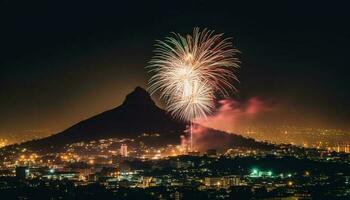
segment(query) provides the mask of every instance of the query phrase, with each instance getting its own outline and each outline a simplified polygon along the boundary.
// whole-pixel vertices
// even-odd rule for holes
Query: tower
[[[128,155],[127,145],[126,144],[122,144],[120,148],[120,155],[125,157],[129,156]]]
[[[17,166],[15,170],[16,172],[16,177],[20,179],[26,179],[28,177],[29,173],[29,168],[25,166]]]

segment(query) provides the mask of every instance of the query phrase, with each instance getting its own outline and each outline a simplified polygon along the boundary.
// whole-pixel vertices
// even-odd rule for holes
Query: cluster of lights
[[[263,177],[261,176],[271,177],[273,176],[273,172],[271,171],[262,171],[257,168],[253,168],[251,171],[250,176],[253,177]]]
[[[17,162],[28,164],[29,163],[36,163],[37,159],[38,159],[38,155],[36,154],[31,154],[27,156],[23,154],[22,155],[21,154],[17,160]]]

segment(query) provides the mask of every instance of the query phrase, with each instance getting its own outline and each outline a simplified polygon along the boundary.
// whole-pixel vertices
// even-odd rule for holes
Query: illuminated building
[[[70,180],[79,180],[79,172],[53,172],[55,173],[50,173],[42,176],[45,178],[55,180],[61,180],[65,179]]]
[[[176,191],[174,194],[175,200],[181,200],[182,198],[182,194],[180,192]]]
[[[207,188],[215,187],[222,188],[228,188],[233,186],[237,186],[241,185],[242,181],[240,177],[232,175],[231,176],[217,177],[207,177],[204,179],[204,183]]]
[[[128,152],[127,145],[126,144],[122,144],[120,148],[120,152],[121,156],[127,157],[128,156]]]
[[[272,171],[262,171],[256,168],[255,168],[253,169],[252,169],[250,174],[249,176],[254,178],[265,177],[272,177],[273,175]]]
[[[227,176],[223,177],[223,182],[222,184],[224,188],[228,188],[232,186],[238,186],[242,184],[242,181],[240,177],[239,176],[235,176],[231,175],[233,176]]]
[[[144,188],[145,188],[149,187],[152,180],[152,177],[142,177],[142,182],[141,187]]]

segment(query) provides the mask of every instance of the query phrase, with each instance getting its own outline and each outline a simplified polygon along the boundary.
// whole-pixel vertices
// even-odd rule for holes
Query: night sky
[[[60,131],[81,120],[117,106],[122,102],[126,94],[130,92],[137,86],[146,87],[148,76],[144,68],[152,55],[153,45],[156,39],[162,39],[174,31],[184,34],[192,32],[193,27],[206,27],[233,38],[234,44],[241,52],[242,68],[237,72],[240,81],[238,94],[233,95],[234,100],[245,101],[252,97],[258,97],[272,102],[284,111],[277,117],[289,125],[312,124],[316,126],[349,128],[350,106],[349,52],[350,42],[350,14],[348,5],[328,1],[329,5],[318,1],[278,1],[274,2],[260,1],[160,1],[125,1],[111,1],[90,3],[86,1],[27,1],[5,0],[0,2],[0,51],[0,137],[30,133],[45,135]]]

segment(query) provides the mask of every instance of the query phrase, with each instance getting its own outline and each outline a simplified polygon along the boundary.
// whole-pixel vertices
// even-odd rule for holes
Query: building
[[[204,182],[205,186],[210,187],[221,187],[222,183],[222,178],[220,177],[205,177]]]
[[[150,187],[152,181],[152,177],[142,177],[141,186],[140,184],[141,188],[145,188]]]
[[[127,145],[126,144],[122,144],[120,148],[120,155],[126,157],[128,156],[128,152]]]
[[[267,178],[265,177],[271,177],[269,178],[273,177],[273,175],[272,171],[263,171],[256,168],[252,169],[250,174],[249,176],[253,178],[258,178],[263,177]]]
[[[240,186],[242,183],[242,181],[240,177],[238,176],[230,175],[232,176],[226,176],[222,178],[222,187],[227,188],[234,186]]]
[[[204,179],[204,183],[207,188],[214,188],[212,187],[221,188],[229,188],[233,186],[238,186],[242,184],[242,181],[240,177],[238,176],[230,175],[232,176],[216,177],[207,177]]]
[[[50,173],[47,174],[42,176],[44,178],[46,178],[52,180],[65,180],[63,179],[70,180],[79,180],[79,172],[63,171],[62,172],[58,172]]]
[[[182,193],[181,193],[177,191],[174,193],[174,199],[177,200],[181,200],[182,198]]]
[[[17,166],[15,172],[16,170],[16,177],[20,179],[26,179],[29,175],[29,168],[25,166]]]

